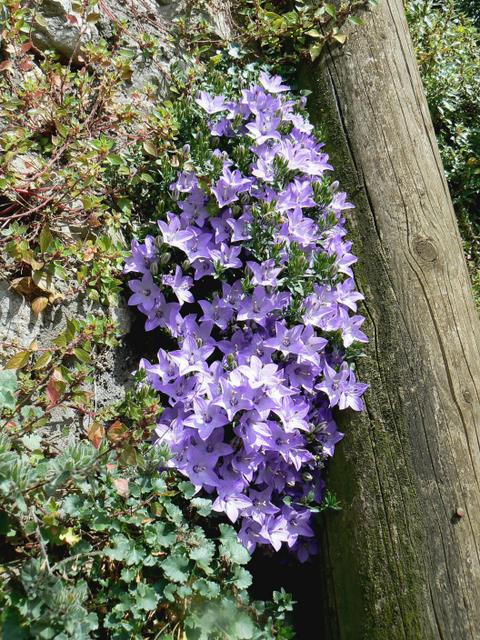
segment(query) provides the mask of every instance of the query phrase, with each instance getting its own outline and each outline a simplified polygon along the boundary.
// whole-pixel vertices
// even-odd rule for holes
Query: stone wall
[[[201,15],[193,2],[178,0],[142,0],[138,1],[102,0],[90,10],[98,14],[92,23],[83,21],[72,0],[40,0],[32,26],[32,41],[40,51],[51,50],[57,52],[65,64],[81,65],[82,48],[89,42],[111,37],[115,22],[126,21],[131,47],[138,52],[132,62],[133,72],[126,90],[118,99],[125,100],[138,99],[147,84],[154,88],[150,92],[151,100],[165,96],[168,90],[167,78],[172,63],[181,61],[181,54],[173,43],[169,34],[172,19],[183,14],[195,21]],[[45,347],[64,329],[68,318],[82,319],[90,312],[106,313],[118,321],[120,334],[125,342],[118,348],[105,352],[97,368],[94,383],[88,390],[92,394],[97,408],[107,403],[121,400],[131,380],[131,371],[136,368],[140,354],[136,354],[126,339],[131,326],[131,313],[124,302],[116,307],[106,308],[87,299],[83,294],[49,307],[38,316],[33,313],[29,301],[9,287],[9,283],[0,273],[0,341],[6,356],[37,341],[40,348]],[[80,415],[72,410],[53,410],[50,428],[73,435],[88,425]],[[214,0],[209,5],[211,23],[219,34],[228,36],[231,23],[227,4]],[[160,45],[153,57],[143,55],[139,40],[143,32],[159,38]],[[17,172],[27,174],[38,160],[29,153],[14,159]],[[27,73],[17,78],[12,74],[12,82],[24,83]],[[37,74],[42,73],[39,66],[35,66],[28,74]],[[144,105],[147,111],[152,105],[146,101]]]

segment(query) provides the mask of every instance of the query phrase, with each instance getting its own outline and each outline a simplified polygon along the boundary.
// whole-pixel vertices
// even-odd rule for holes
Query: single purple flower
[[[198,98],[195,99],[195,102],[210,115],[223,111],[227,109],[225,98],[222,96],[213,96],[205,91],[201,91]]]
[[[141,280],[130,280],[128,284],[130,288],[134,293],[128,298],[128,304],[137,306],[142,305],[144,311],[148,313],[152,310],[161,297],[161,292],[157,285],[153,282],[153,278],[150,272],[146,272],[143,276]]]
[[[269,92],[274,94],[289,91],[290,88],[286,85],[282,84],[283,81],[281,77],[277,75],[271,76],[265,72],[261,72],[259,77],[261,85]]]
[[[192,277],[184,276],[181,269],[177,264],[175,272],[175,275],[164,275],[162,279],[163,283],[171,287],[181,305],[185,302],[192,303],[194,300],[193,295],[190,290],[192,286]]]

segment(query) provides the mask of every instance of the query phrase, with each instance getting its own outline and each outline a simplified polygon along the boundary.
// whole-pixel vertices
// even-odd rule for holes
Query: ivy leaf
[[[153,547],[169,547],[175,543],[176,539],[176,534],[174,531],[166,532],[166,524],[163,522],[158,522],[154,524],[146,526],[144,530],[144,534],[146,542]]]
[[[200,546],[191,550],[189,555],[191,559],[199,563],[204,569],[208,568],[214,556],[215,552],[215,547],[212,542],[205,539]]]
[[[193,590],[197,592],[206,598],[211,599],[215,599],[219,597],[221,592],[220,587],[218,584],[210,580],[208,580],[201,578],[197,580],[192,584]]]
[[[239,640],[249,640],[253,637],[254,631],[254,626],[251,618],[244,613],[237,612],[234,619],[232,633],[231,635]]]
[[[69,527],[69,528],[59,535],[59,539],[64,542],[69,546],[73,546],[78,543],[82,539],[80,535],[76,534],[73,529],[74,528]]]
[[[115,535],[112,539],[113,546],[106,550],[106,555],[115,560],[124,562],[128,565],[136,564],[142,560],[146,553],[141,549],[135,546],[135,544],[132,540],[121,534],[119,535]]]
[[[63,502],[62,507],[62,511],[67,514],[73,517],[79,517],[82,511],[85,506],[85,500],[81,496],[74,494],[70,494],[72,495],[67,495]]]
[[[191,482],[187,481],[183,481],[178,484],[179,489],[183,492],[183,493],[186,499],[190,500],[194,495],[195,493],[195,487]]]

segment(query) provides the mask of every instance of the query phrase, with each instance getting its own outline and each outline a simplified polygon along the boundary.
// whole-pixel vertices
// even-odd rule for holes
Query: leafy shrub
[[[480,35],[472,20],[460,12],[454,0],[443,0],[439,2],[420,0],[412,0],[406,3],[407,15],[431,114],[454,205],[458,216],[477,296],[480,302],[479,276],[480,268],[480,221],[478,213],[480,205],[480,95],[478,89],[480,82]]]
[[[195,489],[187,482],[179,482],[174,473],[164,471],[167,453],[146,443],[143,432],[135,435],[121,422],[112,422],[103,440],[98,423],[90,431],[91,441],[74,442],[57,453],[50,441],[48,432],[30,427],[43,414],[38,406],[25,404],[18,415],[16,409],[17,375],[6,369],[0,373],[0,408],[3,416],[0,440],[0,533],[2,552],[0,602],[3,637],[19,639],[76,639],[103,637],[126,638],[176,638],[188,631],[188,638],[209,639],[229,637],[241,639],[291,637],[282,613],[272,604],[250,602],[246,591],[252,580],[244,565],[249,561],[249,554],[237,541],[233,528],[206,519],[211,510],[211,500],[192,497]],[[125,419],[158,410],[147,390],[131,393],[121,410]],[[292,607],[286,594],[276,594],[285,612]]]
[[[459,0],[458,5],[459,9],[468,15],[475,23],[478,28],[480,25],[480,6],[477,0]]]
[[[326,44],[335,45],[344,44],[347,38],[343,28],[347,24],[362,25],[361,12],[376,5],[378,0],[350,0],[340,3],[319,2],[315,0],[278,1],[264,0],[248,0],[239,4],[237,11],[242,23],[240,41],[246,50],[260,52],[266,59],[275,58],[285,66],[297,64],[300,58],[317,60]]]

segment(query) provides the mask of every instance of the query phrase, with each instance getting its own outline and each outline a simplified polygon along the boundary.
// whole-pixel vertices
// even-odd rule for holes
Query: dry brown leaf
[[[31,304],[32,311],[37,315],[38,315],[48,306],[49,300],[47,297],[41,296],[36,298],[35,298]]]

